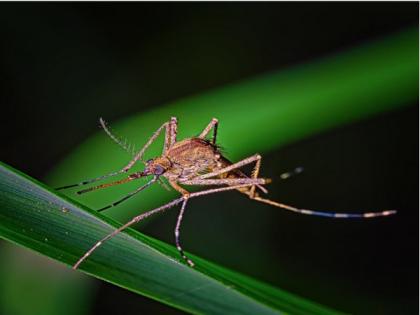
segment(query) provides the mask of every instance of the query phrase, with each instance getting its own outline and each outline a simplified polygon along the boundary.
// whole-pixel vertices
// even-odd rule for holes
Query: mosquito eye
[[[164,173],[165,169],[161,166],[159,165],[155,165],[154,172],[155,175],[160,175]]]

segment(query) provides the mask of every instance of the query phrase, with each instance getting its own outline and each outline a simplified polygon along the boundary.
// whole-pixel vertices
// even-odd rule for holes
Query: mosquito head
[[[159,176],[163,174],[170,168],[171,164],[171,162],[166,158],[162,157],[158,157],[158,158],[151,159],[147,161],[146,162],[146,166],[143,172],[142,172],[144,176],[150,175],[154,175]]]

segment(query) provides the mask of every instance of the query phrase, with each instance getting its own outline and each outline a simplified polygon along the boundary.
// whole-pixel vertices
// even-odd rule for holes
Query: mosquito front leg
[[[218,127],[218,120],[215,118],[213,118],[209,124],[207,126],[201,133],[199,136],[199,138],[204,139],[213,127],[213,136],[211,142],[212,144],[216,144],[217,131]]]
[[[98,181],[114,176],[115,176],[125,172],[124,171],[123,169],[121,170],[104,175],[95,178],[84,180],[78,183],[69,185],[63,186],[56,188],[56,190],[61,190],[79,186],[87,185],[88,184]]]
[[[180,197],[162,206],[139,215],[135,217],[125,224],[119,228],[110,233],[103,238],[92,246],[78,261],[74,264],[73,269],[77,269],[82,262],[86,259],[99,247],[106,241],[114,237],[127,228],[135,224],[152,215],[163,211],[177,205],[187,199],[183,197]],[[225,187],[217,188],[191,193],[188,198],[192,198],[214,193],[226,191],[233,190],[244,187],[249,187],[249,184],[244,184],[240,185]]]
[[[144,154],[147,149],[156,139],[164,128],[166,129],[165,137],[165,141],[163,151],[164,154],[168,148],[169,148],[171,139],[170,133],[172,120],[169,122],[165,122],[162,126],[158,128],[143,147],[127,165],[127,166],[123,168],[123,171],[126,172],[139,160],[141,160]]]
[[[183,217],[183,216],[187,202],[191,195],[187,190],[178,185],[176,181],[169,181],[169,184],[177,191],[182,194],[184,200],[179,213],[174,233],[175,233],[175,241],[177,249],[179,252],[182,258],[192,267],[194,267],[194,263],[186,256],[181,246],[179,237],[180,235],[180,228]]]
[[[153,177],[150,181],[143,185],[139,187],[135,190],[127,194],[127,195],[120,199],[114,202],[113,203],[102,208],[97,210],[98,212],[103,211],[112,207],[116,206],[121,203],[132,197],[141,191],[148,187],[152,184],[157,180],[157,177]]]
[[[152,136],[143,147],[126,166],[119,170],[102,176],[90,179],[84,180],[78,183],[64,186],[55,189],[60,190],[80,186],[88,184],[105,179],[109,177],[115,176],[129,171],[139,159],[141,160],[144,154],[147,149],[156,139],[164,128],[166,129],[165,138],[165,142],[163,152],[165,153],[168,148],[173,144],[173,137],[171,134],[171,130],[176,132],[176,126],[177,122],[175,117],[172,117],[170,122],[166,122],[160,127],[156,130]],[[112,139],[118,143],[118,138],[112,135],[112,134],[107,127],[103,119],[101,117],[100,121],[102,126],[107,133]]]
[[[144,213],[135,217],[128,222],[112,232],[107,235],[95,244],[74,264],[73,269],[77,269],[82,262],[86,259],[99,247],[106,241],[112,238],[117,235],[124,230],[134,224],[141,221],[146,218],[156,213],[163,211],[176,205],[182,202],[184,199],[181,197],[170,202],[162,206]]]
[[[169,184],[177,191],[181,194],[182,194],[185,199],[188,199],[190,195],[190,192],[189,192],[180,186],[177,182],[173,180],[169,180]]]

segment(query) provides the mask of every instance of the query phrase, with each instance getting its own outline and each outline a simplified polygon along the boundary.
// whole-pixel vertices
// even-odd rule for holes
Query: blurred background
[[[418,3],[395,3],[141,3],[107,4],[1,3],[0,8],[0,31],[3,45],[0,54],[0,90],[2,146],[0,160],[34,177],[41,180],[84,140],[97,131],[98,116],[106,117],[109,122],[154,109],[169,102],[269,72],[311,62],[418,25]],[[312,208],[327,207],[332,210],[396,208],[401,212],[391,220],[347,222],[286,215],[279,210],[260,206],[237,194],[196,200],[193,206],[201,211],[189,211],[183,224],[184,247],[195,254],[283,289],[340,310],[357,314],[417,314],[418,307],[418,100],[414,100],[399,109],[316,135],[264,154],[263,175],[275,176],[301,165],[306,170],[303,174],[272,186],[271,191],[273,199]],[[103,282],[85,277],[71,279],[79,290],[62,290],[66,296],[44,295],[42,276],[31,276],[31,263],[43,265],[43,258],[2,241],[0,245],[0,275],[8,274],[7,281],[0,281],[0,313],[16,315],[34,314],[34,305],[58,303],[71,314],[137,313],[154,314],[159,313],[176,314],[181,312]],[[172,244],[175,210],[150,222],[141,229],[145,233]],[[14,305],[24,297],[28,308]],[[242,108],[252,113],[255,108]]]

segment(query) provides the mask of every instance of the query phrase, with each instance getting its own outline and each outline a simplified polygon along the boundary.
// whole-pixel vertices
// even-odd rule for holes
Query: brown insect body
[[[152,136],[144,146],[126,166],[118,171],[72,185],[64,186],[59,189],[85,185],[116,175],[125,174],[139,161],[143,161],[142,158],[147,148],[154,142],[161,132],[166,129],[165,140],[162,155],[146,162],[146,166],[143,171],[132,173],[125,178],[117,181],[96,186],[79,191],[79,194],[124,183],[147,176],[153,176],[151,180],[119,200],[99,210],[101,211],[117,205],[148,187],[162,177],[166,178],[171,186],[183,196],[162,206],[139,215],[134,218],[99,241],[80,258],[72,268],[76,269],[97,248],[104,242],[113,237],[128,227],[154,214],[165,210],[182,203],[175,229],[175,243],[182,257],[191,267],[195,264],[184,254],[179,238],[180,226],[188,199],[229,190],[236,190],[247,195],[253,200],[300,214],[337,218],[371,218],[395,214],[396,210],[387,210],[379,212],[351,213],[338,213],[304,209],[299,208],[261,197],[256,191],[256,188],[267,194],[267,190],[263,186],[272,180],[258,177],[261,164],[261,157],[258,153],[235,163],[231,162],[222,155],[216,143],[218,120],[214,118],[211,121],[198,137],[188,138],[177,142],[177,117],[172,117],[169,121],[164,123]],[[129,147],[109,130],[101,118],[100,123],[111,139],[129,152]],[[217,187],[191,193],[179,185],[218,186]],[[252,173],[248,176],[240,170],[241,166],[254,165]],[[210,141],[205,138],[213,129],[213,135]]]
[[[165,157],[171,161],[171,167],[162,175],[171,180],[181,181],[191,179],[199,174],[203,174],[218,168],[218,164],[222,165],[218,160],[221,156],[216,146],[211,144],[210,142],[203,139],[195,138],[188,138],[176,143],[166,152]]]
[[[183,183],[181,182],[189,180],[199,175],[219,171],[233,164],[226,158],[221,153],[218,146],[213,144],[207,140],[199,138],[187,138],[174,144],[165,154],[148,161],[147,168],[152,175],[156,169],[163,168],[165,172],[160,176],[167,178],[171,184],[176,182]],[[219,174],[216,177],[221,179],[250,178],[238,169],[235,169],[228,172]],[[247,194],[251,188],[247,187],[240,187],[236,189],[243,193]]]

